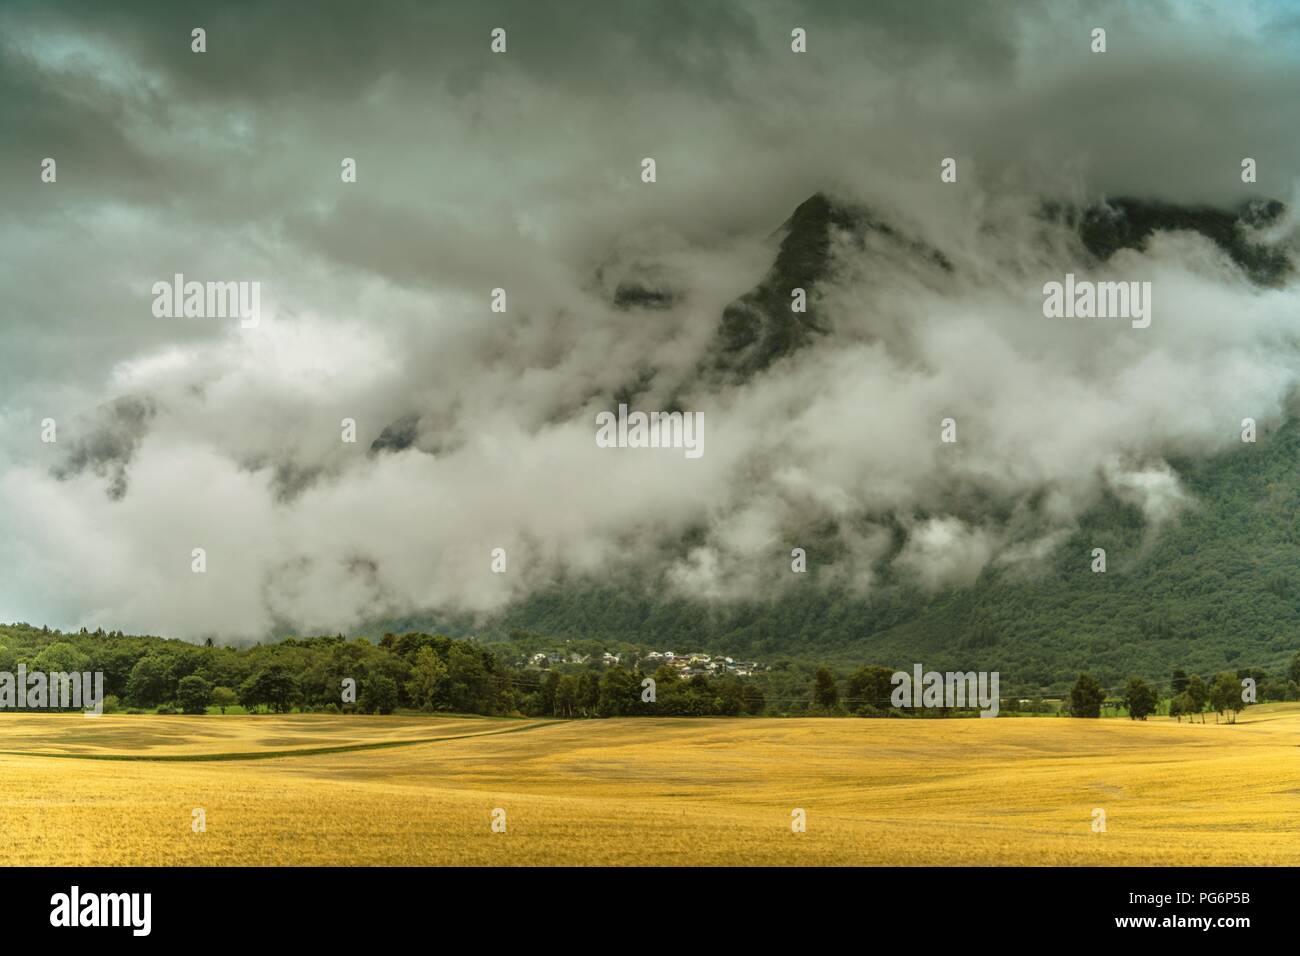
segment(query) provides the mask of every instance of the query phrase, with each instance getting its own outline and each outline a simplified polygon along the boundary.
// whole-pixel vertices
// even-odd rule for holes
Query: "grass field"
[[[1236,725],[1029,718],[982,720],[749,719],[545,721],[456,718],[299,716],[223,717],[0,715],[0,847],[8,864],[652,864],[1142,864],[1175,865],[1300,864],[1300,706],[1266,705],[1249,709]],[[807,832],[791,832],[792,809],[805,810]],[[191,831],[194,808],[205,810],[206,832]],[[495,807],[506,812],[505,833],[490,828]],[[1092,832],[1096,808],[1105,810],[1106,833]]]

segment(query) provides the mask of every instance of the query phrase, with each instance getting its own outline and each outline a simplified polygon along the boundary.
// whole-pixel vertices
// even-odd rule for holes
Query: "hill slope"
[[[929,666],[1002,670],[1011,687],[1060,687],[1083,669],[1094,670],[1111,684],[1132,673],[1161,678],[1177,665],[1201,673],[1246,667],[1277,668],[1300,646],[1300,535],[1294,519],[1300,508],[1300,419],[1293,408],[1288,425],[1211,460],[1170,462],[1196,504],[1158,532],[1145,526],[1139,510],[1111,497],[1085,515],[1076,531],[1028,577],[988,570],[971,586],[927,596],[878,567],[879,588],[863,598],[817,581],[831,545],[808,547],[810,572],[790,587],[747,604],[718,605],[662,599],[642,580],[575,581],[530,597],[485,625],[488,637],[503,638],[517,628],[555,636],[629,642],[662,649],[702,649],[767,660],[785,656],[850,665],[867,661],[907,667],[918,660]],[[708,381],[738,382],[762,376],[773,363],[788,358],[829,329],[814,305],[806,315],[790,311],[790,288],[801,286],[812,292],[829,273],[832,239],[880,237],[932,270],[954,271],[941,252],[907,238],[866,209],[847,207],[819,194],[807,199],[781,227],[773,265],[758,287],[726,307],[699,373]],[[1294,274],[1287,251],[1260,243],[1256,230],[1276,222],[1285,208],[1278,202],[1257,203],[1237,210],[1183,207],[1123,198],[1089,208],[1046,207],[1043,216],[1064,221],[1077,232],[1087,255],[1102,261],[1124,248],[1143,248],[1156,231],[1191,230],[1212,239],[1258,287],[1277,286]],[[484,633],[484,622],[438,615],[380,622],[367,632],[414,629]],[[1108,569],[1103,575],[1090,571],[1090,554],[1095,546],[1107,549]],[[646,295],[624,306],[659,307],[663,297]]]
[[[817,549],[809,548],[810,575],[778,596],[742,605],[714,605],[653,598],[640,582],[606,582],[555,589],[535,595],[488,624],[426,615],[384,622],[374,630],[435,629],[503,638],[517,628],[566,637],[622,641],[678,651],[700,649],[768,660],[784,656],[850,665],[867,661],[905,667],[919,661],[928,667],[1000,670],[1009,687],[1060,687],[1087,669],[1111,685],[1134,673],[1160,678],[1176,667],[1202,673],[1253,666],[1277,672],[1300,646],[1300,420],[1293,417],[1283,428],[1213,459],[1173,463],[1197,503],[1156,534],[1146,527],[1137,509],[1111,498],[1086,514],[1078,530],[1029,579],[989,570],[972,586],[927,597],[905,585],[888,583],[868,600],[817,585]],[[1109,564],[1104,575],[1090,571],[1093,547],[1105,547]]]

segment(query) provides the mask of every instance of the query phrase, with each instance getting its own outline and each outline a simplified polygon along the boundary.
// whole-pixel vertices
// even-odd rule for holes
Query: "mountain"
[[[1087,209],[1070,218],[1077,223],[1085,247],[1097,258],[1105,260],[1122,248],[1142,249],[1154,232],[1183,230],[1197,232],[1214,242],[1258,285],[1278,286],[1291,273],[1292,264],[1286,252],[1255,240],[1255,233],[1279,222],[1285,210],[1285,205],[1276,200],[1256,201],[1232,211],[1203,206],[1181,206],[1123,197]]]
[[[833,246],[838,240],[862,250],[873,239],[919,267],[950,274],[955,269],[943,252],[904,234],[870,209],[817,193],[802,202],[771,236],[779,239],[773,262],[759,284],[723,308],[716,332],[691,381],[675,383],[676,392],[702,384],[717,388],[745,382],[829,332],[817,295],[834,268]],[[1276,286],[1291,274],[1293,266],[1286,252],[1255,240],[1254,233],[1279,221],[1286,207],[1276,200],[1254,202],[1235,210],[1165,204],[1121,197],[1083,209],[1046,202],[1043,218],[1065,222],[1077,231],[1086,251],[1101,262],[1122,248],[1141,249],[1156,231],[1187,230],[1203,234],[1226,252],[1257,285]],[[618,278],[608,302],[619,311],[660,311],[676,305],[682,294],[654,263],[639,263],[635,274]],[[421,414],[414,409],[385,426],[369,448],[372,454],[402,451],[413,446],[421,432]],[[646,367],[608,398],[610,407],[630,403],[650,388],[660,370]],[[806,312],[792,309],[792,293],[797,288],[806,293]],[[606,286],[608,262],[596,269],[595,286]]]
[[[833,265],[832,246],[836,240],[862,247],[872,237],[897,247],[904,254],[935,269],[950,272],[952,267],[941,252],[905,235],[864,207],[835,200],[820,192],[803,201],[770,237],[777,240],[774,260],[759,284],[723,308],[717,330],[691,381],[673,383],[677,391],[697,386],[722,387],[745,382],[829,331],[819,309],[818,292],[823,282],[830,277]],[[594,285],[599,288],[614,284],[609,306],[620,311],[660,311],[676,305],[682,294],[654,263],[637,262],[628,274],[610,283],[611,263],[603,263],[596,271]],[[402,451],[415,445],[421,431],[421,414],[414,410],[387,424],[369,448],[372,454]],[[631,403],[651,386],[660,370],[646,367],[608,398],[610,407]],[[792,289],[804,289],[807,302],[806,312],[792,310]]]
[[[1293,405],[1286,423],[1254,444],[1213,458],[1169,462],[1197,504],[1155,534],[1136,507],[1109,496],[1082,517],[1077,529],[1030,576],[987,568],[973,585],[928,595],[886,573],[869,599],[818,581],[815,566],[803,585],[737,605],[651,597],[642,581],[572,581],[529,597],[487,623],[440,615],[420,615],[377,623],[368,633],[417,629],[503,638],[516,629],[563,637],[629,642],[662,649],[719,651],[746,658],[828,660],[846,667],[866,661],[894,666],[1002,670],[1005,688],[1058,690],[1087,668],[1112,685],[1132,673],[1166,678],[1174,666],[1201,673],[1240,668],[1277,669],[1300,644],[1300,407]],[[707,387],[722,388],[750,380],[833,330],[818,306],[818,289],[833,273],[836,242],[890,249],[943,276],[956,271],[941,251],[909,237],[871,212],[817,194],[802,203],[774,234],[779,240],[772,265],[758,285],[726,307],[696,374]],[[1277,286],[1295,271],[1287,253],[1258,240],[1256,231],[1278,222],[1285,208],[1277,202],[1254,203],[1236,210],[1176,206],[1124,198],[1085,208],[1045,207],[1044,214],[1076,229],[1085,252],[1102,262],[1121,249],[1142,249],[1156,231],[1192,230],[1212,240],[1259,286]],[[652,284],[619,286],[613,305],[626,309],[661,309],[673,302],[673,290]],[[1107,549],[1106,574],[1092,573],[1087,558],[1094,546]],[[808,291],[808,312],[791,311],[792,288]],[[809,546],[810,565],[817,565],[818,549]]]
[[[706,366],[730,383],[744,381],[830,331],[819,310],[817,292],[832,270],[832,245],[836,238],[862,248],[871,234],[905,248],[910,255],[939,269],[951,271],[951,266],[940,252],[905,236],[864,208],[834,201],[820,192],[802,203],[777,232],[782,236],[774,262],[758,286],[724,308]],[[807,297],[807,312],[796,312],[792,307],[792,290],[803,289]]]

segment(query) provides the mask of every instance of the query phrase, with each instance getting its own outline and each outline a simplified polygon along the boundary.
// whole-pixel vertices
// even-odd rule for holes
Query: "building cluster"
[[[681,654],[669,651],[651,651],[637,658],[632,655],[623,655],[604,652],[599,656],[560,651],[535,653],[519,663],[531,668],[544,669],[565,664],[586,665],[595,660],[607,667],[618,665],[628,656],[628,664],[639,662],[643,671],[651,671],[665,665],[677,670],[682,677],[731,675],[746,677],[765,669],[759,662],[739,660],[720,655],[715,656],[700,652]]]
[[[706,675],[715,676],[730,675],[745,677],[764,669],[758,662],[738,660],[725,656],[712,656],[702,652],[678,654],[672,651],[659,652],[651,651],[642,659],[645,666],[653,668],[665,665],[678,670],[683,677]]]
[[[536,653],[518,663],[532,668],[547,669],[554,666],[566,664],[585,665],[592,661],[593,655],[559,651]],[[604,652],[598,660],[605,666],[614,666],[620,662],[621,655]]]

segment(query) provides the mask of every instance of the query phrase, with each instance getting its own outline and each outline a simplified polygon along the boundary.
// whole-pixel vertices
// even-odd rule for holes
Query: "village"
[[[727,656],[711,655],[702,652],[680,653],[668,651],[652,651],[642,654],[631,652],[616,654],[606,651],[599,655],[557,651],[536,653],[519,659],[516,665],[530,670],[544,670],[563,665],[591,666],[594,662],[604,666],[638,667],[648,673],[665,666],[675,669],[682,678],[730,675],[740,677],[747,677],[767,669],[766,665],[755,661],[738,660]]]

